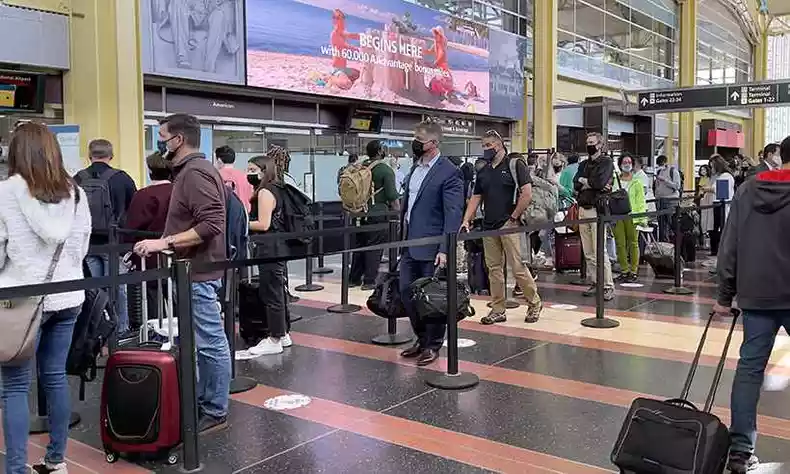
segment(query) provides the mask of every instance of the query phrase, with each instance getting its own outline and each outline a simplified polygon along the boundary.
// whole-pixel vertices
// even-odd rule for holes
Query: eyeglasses
[[[483,136],[486,137],[492,137],[497,139],[500,141],[504,141],[500,133],[495,130],[491,129],[487,131],[486,131]]]

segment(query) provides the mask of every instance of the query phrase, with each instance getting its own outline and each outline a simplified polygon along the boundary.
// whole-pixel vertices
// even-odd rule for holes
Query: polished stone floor
[[[615,300],[606,304],[606,314],[622,323],[616,329],[591,329],[580,326],[580,321],[594,314],[594,301],[581,295],[584,288],[569,284],[579,275],[539,274],[539,288],[546,304],[543,316],[537,324],[523,324],[525,305],[509,311],[509,322],[494,326],[479,325],[479,316],[485,314],[486,298],[475,298],[477,317],[460,323],[460,337],[474,344],[460,349],[461,371],[474,373],[481,379],[478,387],[460,392],[439,391],[424,384],[427,373],[445,369],[444,359],[423,370],[398,357],[399,348],[371,345],[371,338],[386,332],[386,322],[365,310],[350,314],[330,314],[325,308],[340,301],[339,262],[328,259],[335,273],[314,279],[325,287],[320,292],[298,293],[301,298],[291,309],[303,318],[292,327],[293,346],[280,355],[237,362],[239,373],[254,378],[260,384],[254,390],[233,396],[228,429],[201,438],[201,456],[207,473],[475,473],[482,472],[582,474],[615,471],[608,457],[628,406],[637,395],[678,396],[716,290],[708,269],[699,264],[685,271],[686,285],[695,292],[689,296],[667,295],[662,290],[673,285],[671,281],[656,281],[643,268],[643,288],[619,288]],[[760,472],[790,472],[790,337],[783,335],[777,339],[765,392],[760,402],[758,454],[766,464]],[[72,430],[68,454],[71,473],[175,473],[179,469],[154,462],[104,464],[98,429],[98,383],[89,384],[87,402],[74,402],[84,421]],[[726,321],[715,321],[692,394],[694,402],[705,398],[728,327]],[[728,419],[729,395],[742,332],[737,328],[716,401],[716,414]],[[267,399],[290,394],[306,395],[311,402],[305,406],[266,408]],[[303,261],[291,264],[291,287],[303,282]],[[46,439],[38,436],[31,441],[31,460],[40,456]],[[366,293],[351,289],[349,302],[364,305]],[[408,321],[398,321],[398,332],[410,333]]]

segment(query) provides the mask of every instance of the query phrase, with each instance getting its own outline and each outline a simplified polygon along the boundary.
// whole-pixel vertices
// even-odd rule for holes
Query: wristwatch
[[[167,245],[168,249],[174,251],[176,250],[175,245],[175,237],[173,236],[168,236],[164,238],[165,242]]]

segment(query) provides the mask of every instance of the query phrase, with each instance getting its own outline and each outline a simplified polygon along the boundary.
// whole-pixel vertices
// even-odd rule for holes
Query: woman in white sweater
[[[8,160],[9,178],[0,184],[0,287],[6,287],[42,283],[59,244],[64,243],[52,277],[53,282],[83,278],[82,262],[87,252],[91,230],[91,218],[86,195],[69,176],[63,165],[61,151],[54,135],[43,124],[27,123],[15,130],[10,143]],[[50,439],[44,460],[33,468],[36,473],[67,473],[65,454],[71,408],[65,366],[75,323],[84,299],[84,290],[45,296],[43,303],[43,316],[35,360],[48,404]],[[30,474],[26,465],[29,423],[28,394],[31,383],[33,364],[29,361],[20,366],[1,366],[3,431],[6,449],[5,472],[9,474]]]

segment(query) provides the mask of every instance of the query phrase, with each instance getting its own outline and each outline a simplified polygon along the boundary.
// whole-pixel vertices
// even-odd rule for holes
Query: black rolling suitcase
[[[728,350],[739,313],[734,310],[730,329],[703,411],[687,400],[709,328],[713,319],[713,313],[709,318],[696,352],[680,398],[667,400],[637,398],[631,406],[611,454],[611,461],[619,468],[621,473],[648,474],[722,474],[725,466],[730,444],[729,431],[719,418],[711,413],[716,392],[720,381]]]

